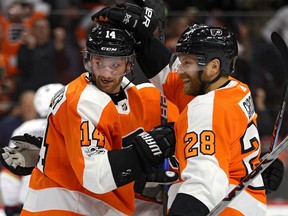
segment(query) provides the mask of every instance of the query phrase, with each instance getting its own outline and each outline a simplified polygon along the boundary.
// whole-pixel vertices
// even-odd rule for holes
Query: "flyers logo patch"
[[[210,32],[212,36],[221,36],[222,34],[222,30],[220,29],[210,29]]]

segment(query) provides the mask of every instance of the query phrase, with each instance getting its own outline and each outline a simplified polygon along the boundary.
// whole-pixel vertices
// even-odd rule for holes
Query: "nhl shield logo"
[[[120,106],[122,106],[122,110],[125,111],[127,111],[128,108],[126,103],[125,103]]]
[[[218,28],[214,29],[210,29],[210,32],[212,36],[221,36],[222,34],[222,30]]]

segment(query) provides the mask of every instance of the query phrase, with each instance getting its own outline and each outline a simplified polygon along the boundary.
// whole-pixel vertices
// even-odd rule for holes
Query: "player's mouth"
[[[184,86],[189,84],[190,83],[190,79],[182,79],[184,84]]]
[[[104,78],[101,78],[100,80],[102,85],[105,86],[109,86],[113,84],[113,80],[108,79]]]

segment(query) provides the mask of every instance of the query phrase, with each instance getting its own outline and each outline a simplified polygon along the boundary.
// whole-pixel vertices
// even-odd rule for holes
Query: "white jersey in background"
[[[21,135],[27,133],[33,136],[39,137],[43,137],[45,131],[46,125],[46,116],[48,115],[50,102],[55,93],[63,87],[63,85],[58,83],[54,83],[52,84],[44,85],[37,90],[34,97],[34,105],[37,112],[40,118],[27,121],[22,124],[17,128],[13,132],[11,137]],[[0,174],[0,185],[4,208],[6,206],[15,206],[23,204],[26,198],[29,183],[30,179],[30,175],[26,176],[17,176],[13,174],[9,171],[7,169],[3,168]],[[9,147],[16,147],[10,140]]]

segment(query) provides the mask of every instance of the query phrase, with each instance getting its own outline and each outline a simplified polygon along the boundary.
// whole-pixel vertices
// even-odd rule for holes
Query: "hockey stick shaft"
[[[235,187],[231,190],[231,191],[207,216],[215,216],[217,215],[228,206],[229,203],[237,197],[253,180],[259,175],[277,158],[288,146],[288,136],[286,136],[284,140],[279,144],[275,147],[273,151],[266,155],[265,155],[263,159],[257,167],[249,174]]]
[[[236,198],[246,187],[248,187],[251,182],[267,168],[288,146],[287,136],[277,147],[276,145],[281,127],[282,122],[288,98],[288,86],[286,81],[285,86],[285,90],[281,107],[278,114],[275,122],[270,145],[269,154],[260,159],[260,164],[249,174],[233,189],[231,191],[213,210],[207,216],[216,216],[228,206],[230,202]],[[271,35],[271,39],[274,45],[278,50],[285,65],[284,72],[285,78],[287,78],[288,58],[288,49],[286,44],[282,38],[278,33],[274,32]]]
[[[133,0],[141,7],[149,7],[153,9],[157,17],[158,21],[159,34],[159,38],[164,45],[165,43],[165,5],[163,0]],[[167,100],[165,96],[161,92],[160,99],[160,112],[161,124],[167,123],[168,119]],[[169,186],[167,185],[163,185],[163,215],[166,216],[167,214],[168,193]],[[169,160],[170,159],[166,158],[164,159],[163,168],[165,170],[169,170]]]
[[[165,43],[165,5],[163,0],[143,0],[147,6],[152,8],[155,12],[158,19],[159,37],[159,38],[164,45]],[[161,93],[160,98],[160,102],[161,120],[161,124],[165,124],[168,120],[167,101],[166,96]],[[168,194],[169,185],[163,185],[163,215],[166,216],[167,214]],[[169,170],[169,160],[170,159],[166,158],[164,159],[163,168],[165,170]]]
[[[269,152],[273,151],[273,150],[275,147],[278,140],[278,138],[282,123],[284,114],[285,113],[286,105],[288,101],[288,86],[286,83],[285,85],[285,90],[281,106],[280,105],[280,109],[277,115],[276,121],[275,122],[273,130],[272,137],[269,149]]]
[[[270,145],[269,152],[271,152],[275,147],[276,142],[277,144],[279,134],[281,127],[282,122],[288,98],[288,80],[287,82],[288,74],[288,51],[287,46],[285,42],[281,36],[276,32],[271,33],[271,39],[274,45],[280,54],[284,64],[284,79],[286,80],[285,87],[285,91],[283,97],[282,103],[275,122]]]
[[[166,123],[168,120],[167,100],[167,99],[162,93],[160,96],[160,102],[161,120],[161,124]],[[167,210],[168,196],[168,192],[169,186],[167,185],[163,185],[163,215],[166,216],[167,214]],[[164,159],[163,168],[165,170],[169,170],[169,159],[167,158]]]

